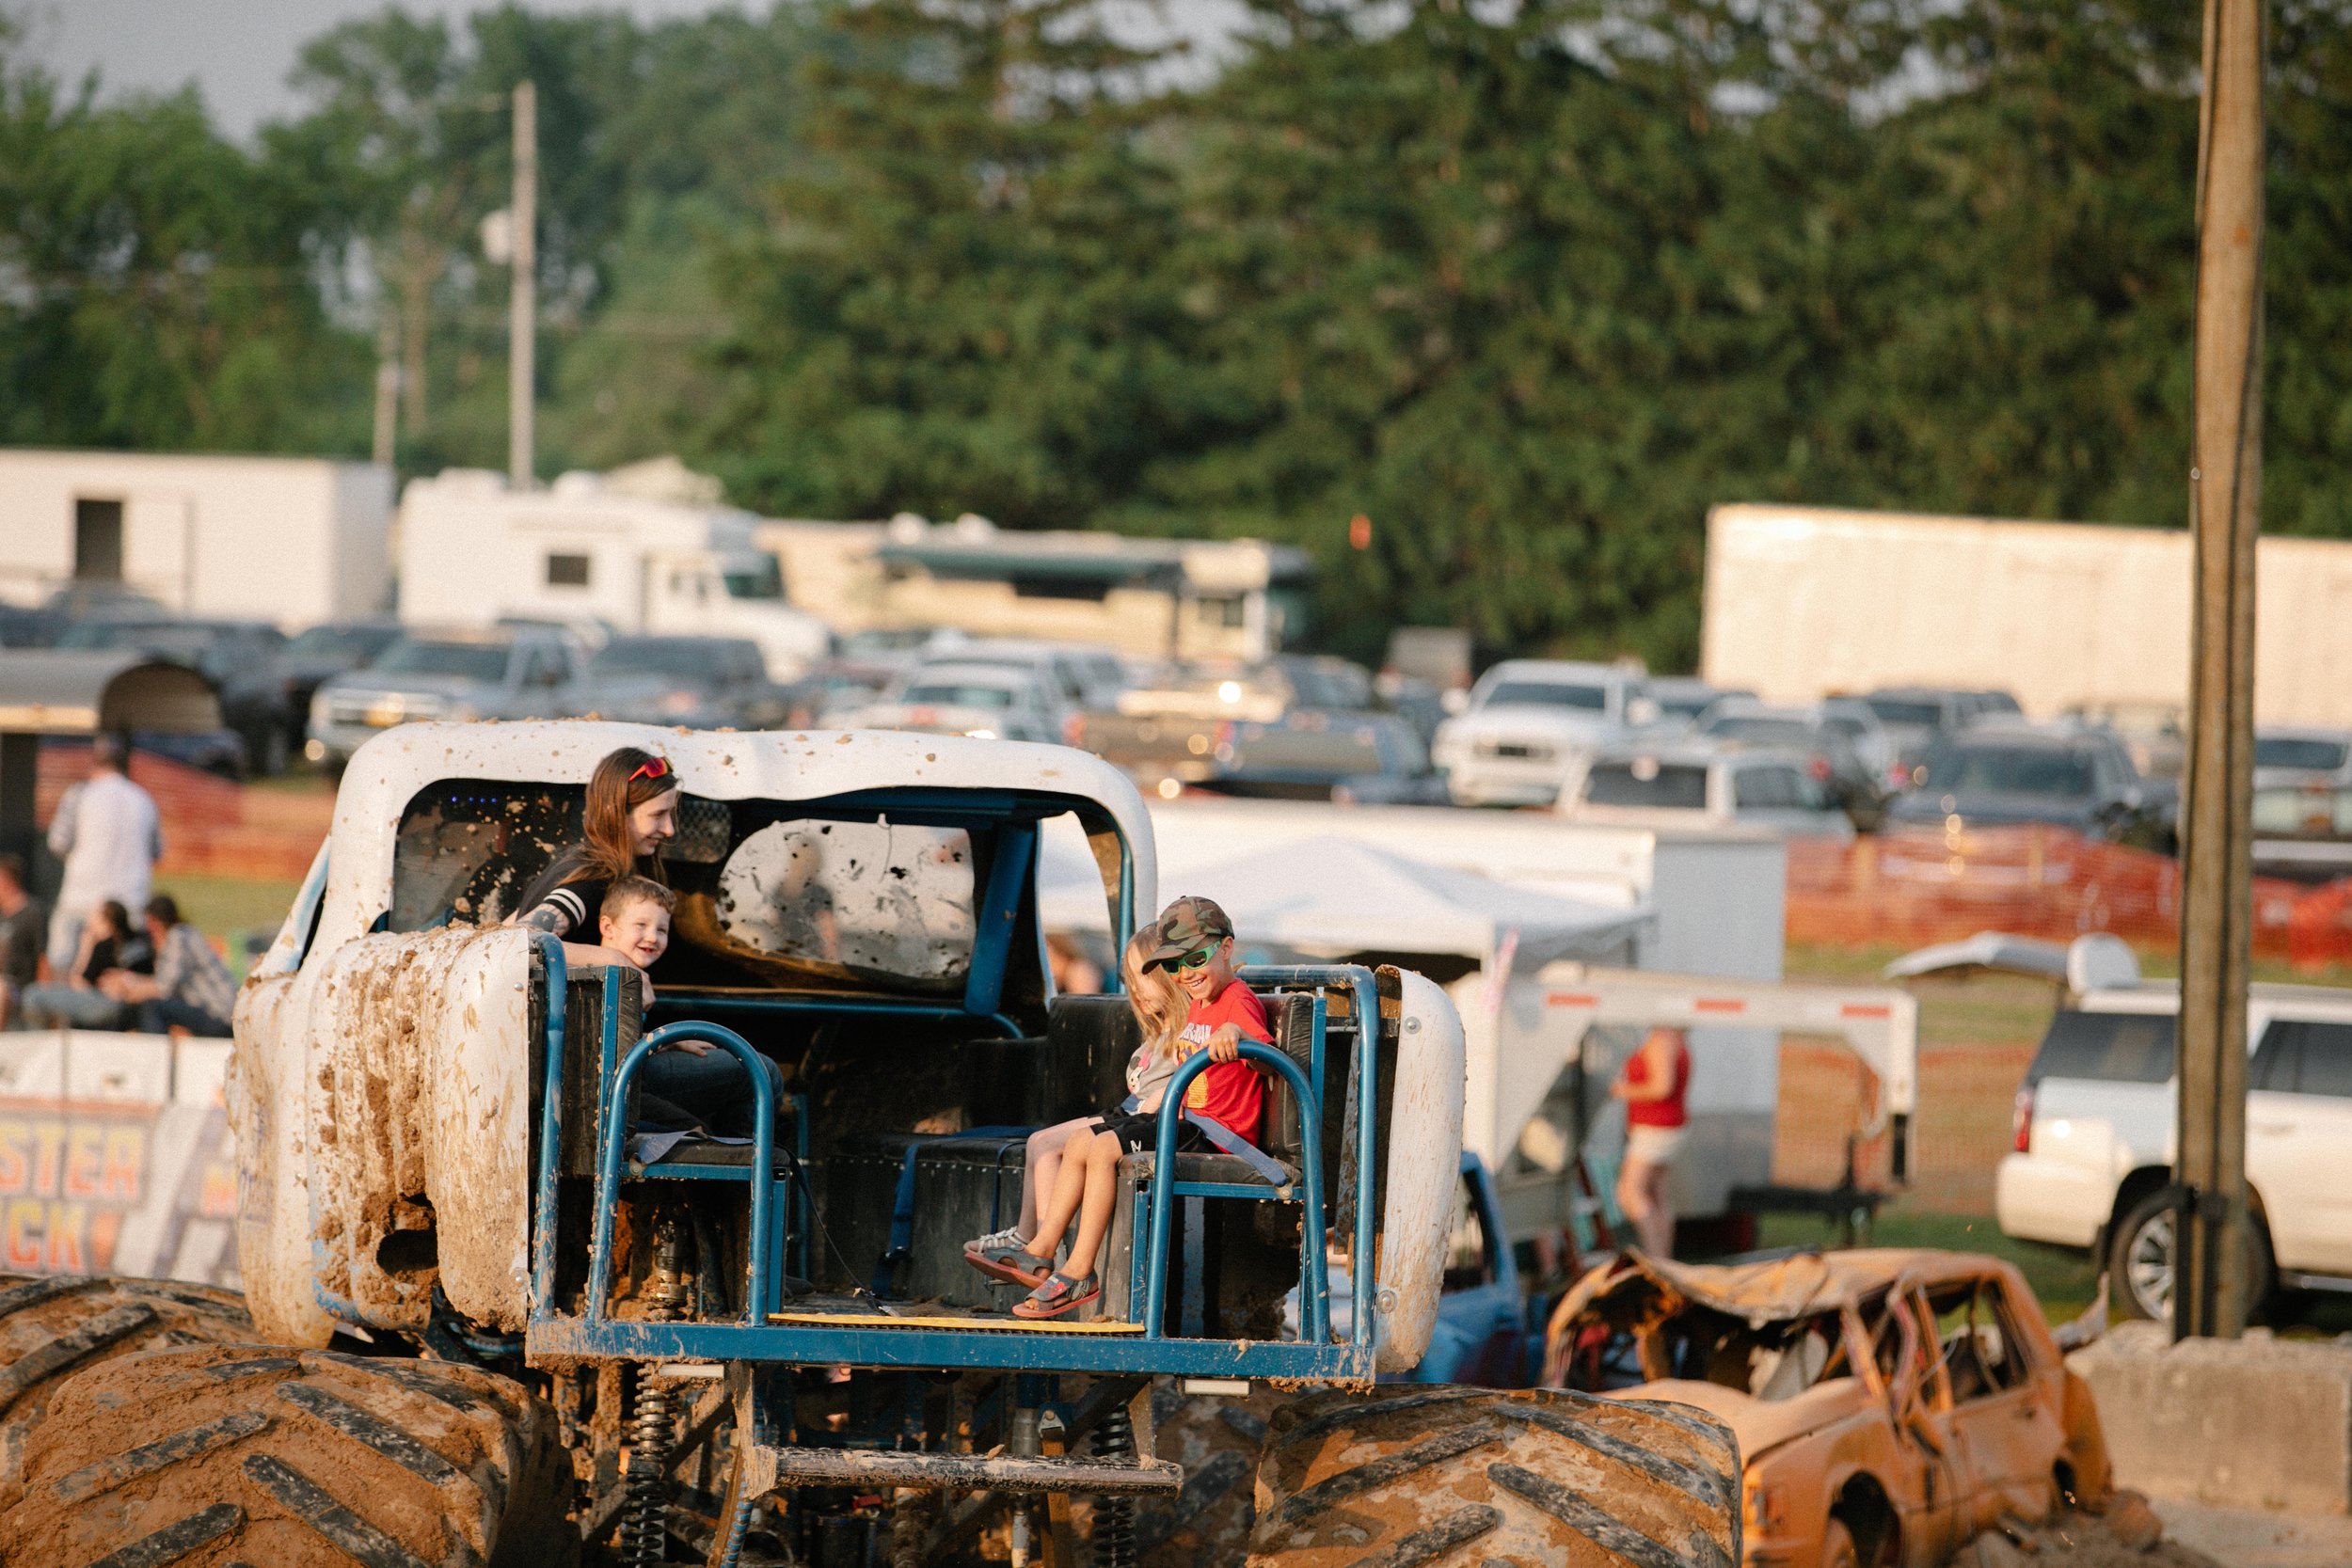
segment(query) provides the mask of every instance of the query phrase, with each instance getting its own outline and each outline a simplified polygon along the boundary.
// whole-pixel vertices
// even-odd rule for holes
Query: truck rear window
[[[2168,1081],[2175,1070],[2176,1019],[2169,1014],[2106,1013],[2066,1010],[2057,1013],[2027,1073],[2029,1083],[2054,1078],[2112,1082],[2156,1084]]]
[[[1707,768],[1703,766],[1645,764],[1634,761],[1598,764],[1588,773],[1583,800],[1591,805],[1701,810],[1705,808]]]

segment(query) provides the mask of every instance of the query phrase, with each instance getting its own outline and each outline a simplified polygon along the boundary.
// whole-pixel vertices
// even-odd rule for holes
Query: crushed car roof
[[[1905,1278],[1929,1287],[1943,1280],[1971,1277],[2001,1267],[1996,1260],[1983,1256],[1921,1248],[1877,1248],[1821,1253],[1804,1253],[1753,1262],[1708,1265],[1679,1263],[1629,1252],[1586,1273],[1555,1310],[1554,1321],[1565,1321],[1638,1273],[1688,1301],[1748,1322],[1752,1326],[1805,1317],[1861,1302]]]

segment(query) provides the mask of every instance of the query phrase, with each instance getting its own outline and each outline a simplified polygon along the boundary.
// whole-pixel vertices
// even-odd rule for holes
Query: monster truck
[[[1102,762],[1059,747],[883,733],[698,734],[583,722],[402,726],[366,743],[343,774],[331,837],[238,1004],[230,1104],[242,1164],[238,1244],[249,1324],[230,1301],[141,1299],[137,1283],[96,1282],[42,1297],[40,1324],[0,1341],[0,1418],[8,1418],[0,1556],[39,1564],[797,1563],[818,1564],[1237,1562],[1293,1568],[1494,1562],[1725,1567],[1739,1559],[1738,1459],[1724,1428],[1698,1413],[1564,1393],[1374,1384],[1414,1364],[1431,1339],[1459,1156],[1464,1075],[1460,1024],[1441,990],[1416,974],[1343,966],[1251,970],[1277,1037],[1243,1053],[1270,1081],[1263,1163],[1174,1149],[1174,1110],[1162,1115],[1156,1150],[1123,1163],[1099,1308],[1086,1320],[1029,1323],[961,1259],[962,1242],[1009,1221],[1029,1130],[1111,1103],[1136,1034],[1123,999],[1055,994],[1036,902],[1041,834],[1083,833],[1121,940],[1156,906],[1150,821],[1132,784]],[[678,907],[656,996],[629,970],[568,971],[559,942],[502,922],[527,881],[579,832],[584,782],[599,756],[625,743],[663,752],[684,788],[666,864]],[[649,1135],[636,1122],[647,1054],[683,1040],[780,1065],[784,1089],[750,1069],[748,1140]],[[1327,1268],[1361,1259],[1366,1307],[1332,1331]],[[1173,1108],[1205,1054],[1184,1065],[1166,1098]]]

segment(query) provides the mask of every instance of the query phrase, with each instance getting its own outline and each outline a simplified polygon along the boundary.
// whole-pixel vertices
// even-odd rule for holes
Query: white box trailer
[[[389,607],[391,570],[389,538],[394,490],[390,469],[376,465],[312,458],[0,449],[0,599],[32,605],[68,583],[112,582],[152,597],[175,612],[193,616],[261,619],[291,629],[320,621],[379,615]]]
[[[772,679],[792,679],[829,651],[832,634],[823,621],[788,604],[775,556],[754,543],[758,518],[740,510],[647,497],[607,486],[594,474],[566,474],[546,491],[515,492],[495,473],[465,470],[410,483],[401,505],[401,614],[417,624],[477,624],[510,617],[607,624],[619,631],[746,637],[759,643]]]
[[[1292,847],[1318,840],[1352,841],[1426,865],[1476,874],[1507,886],[1646,916],[1632,927],[1630,967],[1689,976],[1768,983],[1779,980],[1784,948],[1785,843],[1757,830],[1668,830],[1573,823],[1549,814],[1186,798],[1152,804],[1164,897],[1187,893],[1186,875],[1258,856],[1270,865],[1288,863]],[[1508,988],[1496,989],[1482,966],[1449,986],[1469,1039],[1472,1102],[1486,1094],[1486,1126],[1464,1136],[1504,1181],[1527,1170],[1508,1164],[1530,1119],[1549,1106],[1568,1154],[1589,1125],[1598,1151],[1613,1153],[1622,1138],[1621,1118],[1592,1119],[1575,1108],[1587,1085],[1595,1097],[1640,1037],[1629,1028],[1578,1031],[1562,1043],[1567,1015],[1545,1016],[1542,974],[1514,971]],[[1693,1062],[1689,1104],[1695,1132],[1676,1177],[1675,1201],[1686,1216],[1721,1214],[1733,1188],[1769,1186],[1778,1091],[1778,1029],[1699,1020],[1689,1035]],[[1538,1181],[1520,1180],[1513,1203],[1521,1218],[1565,1203],[1565,1177],[1556,1167]],[[1082,893],[1089,866],[1079,846],[1048,846],[1071,863],[1070,887]],[[1075,929],[1089,917],[1086,899],[1048,896],[1049,923],[1064,909]],[[1501,1097],[1492,1085],[1530,1071],[1544,1079],[1532,1100],[1521,1088]]]
[[[1826,693],[1911,684],[2009,689],[2033,716],[2053,716],[2077,705],[2181,705],[2187,686],[2191,542],[2185,531],[2009,521],[1775,505],[1715,506],[1708,518],[1702,631],[1702,673],[1710,682],[1752,688],[1776,701],[1808,701]],[[2265,536],[2257,550],[2256,714],[2263,722],[2352,725],[2352,648],[2339,631],[2352,617],[2352,542]]]

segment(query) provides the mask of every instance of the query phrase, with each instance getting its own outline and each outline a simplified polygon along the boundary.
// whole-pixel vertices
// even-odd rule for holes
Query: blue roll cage
[[[1176,1180],[1174,1153],[1184,1088],[1212,1063],[1204,1052],[1181,1064],[1162,1101],[1152,1174],[1139,1222],[1142,1325],[1135,1334],[1075,1333],[985,1326],[890,1328],[768,1322],[781,1299],[783,1212],[791,1196],[774,1169],[777,1101],[755,1050],[735,1031],[700,1018],[663,1025],[619,1053],[618,975],[608,974],[587,1297],[577,1315],[556,1307],[558,1189],[563,1134],[565,971],[560,941],[537,936],[547,984],[544,1077],[533,1213],[532,1304],[524,1345],[530,1356],[712,1361],[884,1368],[1365,1381],[1375,1376],[1376,1312],[1358,1310],[1348,1339],[1332,1341],[1322,1230],[1325,992],[1344,993],[1356,1020],[1354,1259],[1374,1257],[1379,1001],[1373,972],[1360,966],[1250,966],[1241,973],[1252,986],[1318,992],[1310,1068],[1267,1046],[1244,1044],[1243,1059],[1283,1077],[1296,1098],[1302,1121],[1300,1181],[1294,1187]],[[748,1181],[750,1224],[744,1316],[735,1323],[655,1322],[610,1317],[612,1234],[623,1181],[659,1177]],[[1300,1338],[1251,1341],[1166,1333],[1171,1218],[1176,1201],[1211,1197],[1302,1202]],[[999,1008],[1013,929],[1035,884],[1037,801],[922,791],[920,801],[867,797],[815,804],[829,816],[914,805],[934,821],[969,828],[994,819],[998,849],[980,896],[973,961],[961,1005],[848,996],[682,998],[690,1006],[752,1013],[815,1012],[970,1018],[1019,1032]],[[651,1053],[686,1039],[715,1044],[743,1061],[755,1091],[751,1164],[646,1167],[624,1160],[627,1128],[615,1110]],[[1122,835],[1115,938],[1122,947],[1132,929],[1133,855]],[[797,1152],[807,1153],[806,1104],[794,1104]]]

